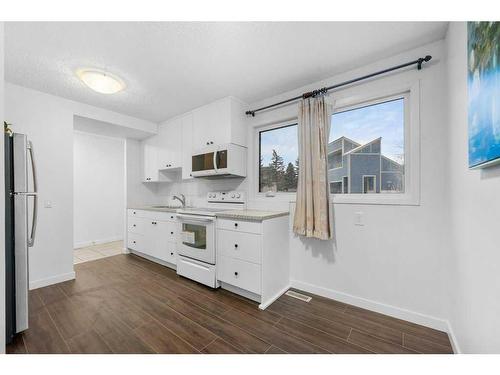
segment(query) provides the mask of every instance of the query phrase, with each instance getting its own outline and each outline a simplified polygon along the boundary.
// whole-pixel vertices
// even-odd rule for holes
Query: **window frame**
[[[369,103],[374,104],[378,101],[380,103],[402,95],[406,95],[405,108],[404,140],[405,150],[405,166],[404,193],[355,194],[351,193],[345,194],[330,194],[331,202],[335,204],[382,205],[401,205],[416,206],[420,205],[420,80],[400,81],[395,83],[390,77],[336,91],[330,95],[327,102],[335,107],[331,114],[353,108],[365,106]],[[259,192],[260,181],[259,170],[260,145],[259,138],[259,132],[296,124],[298,123],[296,111],[288,108],[261,115],[250,127],[249,134],[253,141],[249,169],[252,173],[249,189],[253,199],[261,202],[269,200],[280,202],[295,203],[296,192],[276,192],[270,195]]]
[[[384,193],[368,194],[360,193],[338,194],[330,194],[332,202],[338,204],[411,205],[420,205],[420,110],[419,106],[420,98],[420,81],[416,81],[389,86],[382,89],[374,89],[361,92],[352,89],[337,93],[333,104],[334,108],[332,114],[345,111],[382,103],[404,97],[404,153],[405,157],[404,170],[404,193]]]

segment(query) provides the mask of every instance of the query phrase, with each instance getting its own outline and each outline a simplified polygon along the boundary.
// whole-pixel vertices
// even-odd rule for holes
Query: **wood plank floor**
[[[306,303],[284,295],[264,311],[259,310],[256,303],[220,289],[214,290],[179,276],[172,270],[133,255],[117,255],[76,265],[76,279],[36,290],[30,292],[30,328],[7,347],[8,353],[265,353],[273,354],[294,353],[453,353],[446,333],[435,330],[314,295],[310,302]]]

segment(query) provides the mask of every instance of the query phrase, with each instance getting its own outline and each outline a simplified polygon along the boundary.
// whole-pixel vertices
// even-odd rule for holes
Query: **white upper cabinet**
[[[159,140],[158,159],[158,168],[161,170],[165,170],[179,168],[182,166],[182,123],[180,118],[176,118],[176,119],[160,124],[158,135]]]
[[[143,181],[148,182],[155,182],[159,181],[158,156],[157,135],[142,142],[143,154]]]
[[[193,153],[208,146],[232,143],[246,147],[247,128],[245,119],[246,104],[233,97],[228,97],[194,110],[186,114],[164,122],[159,125],[158,134],[142,141],[143,152],[144,182],[173,181],[178,180],[178,176],[174,171],[182,169],[182,179],[191,179],[191,162]]]
[[[242,146],[246,146],[246,130],[245,117],[246,105],[242,102],[232,97],[228,97],[202,107],[198,108],[193,111],[193,124],[192,137],[193,141],[192,146],[194,152],[210,145],[216,145],[228,143],[234,143]]]
[[[189,113],[181,118],[182,126],[182,179],[189,179],[193,178],[191,174],[192,170],[192,162],[193,140],[193,113]]]

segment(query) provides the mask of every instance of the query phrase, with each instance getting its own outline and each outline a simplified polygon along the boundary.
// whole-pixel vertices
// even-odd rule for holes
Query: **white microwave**
[[[246,147],[230,143],[228,144],[209,146],[192,154],[192,177],[246,177],[247,162],[246,157],[247,150]]]

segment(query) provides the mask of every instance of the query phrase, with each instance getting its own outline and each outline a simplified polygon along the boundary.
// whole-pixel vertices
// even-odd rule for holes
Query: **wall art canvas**
[[[468,22],[467,28],[468,36],[467,60],[468,66],[468,118],[469,168],[480,168],[500,163],[500,22]]]

